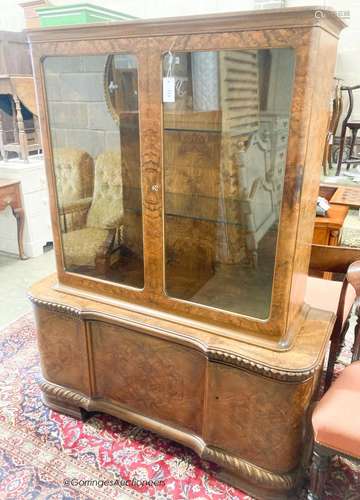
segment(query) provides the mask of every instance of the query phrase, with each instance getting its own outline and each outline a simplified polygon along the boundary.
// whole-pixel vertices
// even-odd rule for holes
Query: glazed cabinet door
[[[246,322],[255,329],[267,329],[265,322],[272,321],[271,331],[276,331],[274,319],[284,314],[285,303],[273,288],[281,282],[275,282],[277,248],[286,242],[279,240],[279,234],[295,73],[296,50],[288,46],[272,48],[246,35],[216,34],[216,42],[207,36],[179,37],[162,52],[163,122],[162,136],[163,158],[164,277],[164,293],[170,306],[201,318],[240,326]],[[278,261],[278,279],[289,280],[290,275]],[[281,306],[272,313],[274,294]],[[287,244],[294,245],[294,234]]]
[[[60,265],[59,273],[61,278],[71,284],[104,282],[105,287],[111,283],[128,287],[130,292],[144,288],[144,267],[142,190],[140,150],[139,95],[139,63],[137,55],[130,51],[123,51],[116,53],[86,55],[46,56],[42,64],[45,88],[51,149],[53,187],[56,193],[56,203]]]
[[[61,284],[123,300],[130,309],[133,302],[147,307],[146,315],[155,316],[171,313],[174,321],[193,325],[197,319],[209,330],[237,337],[240,332],[256,333],[264,342],[289,338],[289,310],[294,317],[301,317],[305,278],[301,254],[295,259],[301,204],[301,192],[307,155],[306,144],[311,100],[310,83],[306,78],[316,37],[310,40],[308,31],[270,29],[262,31],[210,32],[175,36],[156,33],[147,37],[129,37],[121,33],[93,41],[63,41],[41,47],[50,52],[40,63],[44,86],[40,86],[46,111],[45,150],[49,156],[51,187],[57,198],[53,206],[59,280]]]

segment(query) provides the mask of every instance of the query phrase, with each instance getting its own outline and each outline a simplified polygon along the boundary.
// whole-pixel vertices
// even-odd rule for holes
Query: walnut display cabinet
[[[194,449],[200,456],[219,465],[219,477],[260,498],[291,498],[297,493],[308,454],[308,418],[316,392],[327,343],[334,321],[333,315],[304,303],[315,211],[338,37],[343,25],[333,11],[301,8],[34,30],[29,32],[36,78],[50,195],[58,273],[34,285],[29,293],[35,309],[43,379],[41,385],[45,404],[54,409],[78,417],[89,411],[105,412],[151,430]]]

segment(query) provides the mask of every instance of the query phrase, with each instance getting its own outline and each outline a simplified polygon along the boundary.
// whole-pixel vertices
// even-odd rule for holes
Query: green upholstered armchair
[[[68,148],[59,148],[54,151],[54,162],[60,220],[61,228],[62,232],[72,231],[83,226],[86,220],[86,216],[93,196],[94,172],[94,163],[92,158],[86,151]]]
[[[63,241],[64,255],[66,268],[81,267],[94,267],[98,273],[104,274],[109,266],[111,256],[115,249],[115,244],[121,237],[123,214],[123,190],[120,153],[110,151],[99,155],[95,163],[94,188],[94,193],[86,215],[86,220],[81,228],[63,233]],[[81,200],[77,203],[81,204]]]

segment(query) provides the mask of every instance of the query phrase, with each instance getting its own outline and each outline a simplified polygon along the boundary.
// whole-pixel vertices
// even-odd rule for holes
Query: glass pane
[[[143,242],[139,144],[138,77],[136,58],[131,54],[83,56],[47,57],[44,62],[44,70],[57,190],[57,194],[65,267],[69,271],[139,288],[143,288]]]
[[[166,54],[163,61],[163,76],[169,79],[167,85],[175,87],[175,97],[170,92],[163,96],[164,123],[165,216],[165,273],[166,291],[169,296],[257,318],[266,319],[270,311],[277,236],[285,167],[294,66],[293,49],[267,49],[259,50],[218,51]]]

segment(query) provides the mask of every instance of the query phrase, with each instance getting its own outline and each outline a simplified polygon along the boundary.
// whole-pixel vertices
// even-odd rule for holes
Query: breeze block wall
[[[53,148],[65,147],[83,149],[89,153],[94,159],[102,152],[109,150],[119,150],[120,144],[119,128],[108,111],[104,95],[104,72],[107,55],[97,56],[73,56],[50,58],[44,60],[46,90],[52,135]]]

